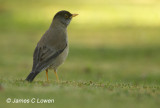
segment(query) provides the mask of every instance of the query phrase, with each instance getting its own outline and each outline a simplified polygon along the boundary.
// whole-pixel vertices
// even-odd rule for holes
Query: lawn
[[[117,1],[105,0],[98,0],[78,1],[66,0],[65,2],[52,0],[22,0],[0,0],[0,82],[0,108],[19,107],[27,108],[40,107],[50,107],[61,108],[65,107],[76,108],[98,108],[96,107],[109,108],[159,108],[160,104],[160,10],[160,2],[157,0],[121,0]],[[32,69],[32,55],[37,42],[48,28],[51,22],[53,17],[56,12],[64,9],[74,13],[80,14],[72,20],[68,28],[68,36],[70,49],[68,57],[64,64],[59,67],[58,74],[61,82],[57,83],[53,70],[49,70],[49,82],[46,82],[46,76],[44,71],[39,74],[32,83],[29,83],[24,80]],[[17,99],[54,99],[54,103],[28,103],[6,103],[6,98]]]

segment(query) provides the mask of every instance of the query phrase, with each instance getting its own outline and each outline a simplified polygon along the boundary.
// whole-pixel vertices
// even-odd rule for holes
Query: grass
[[[67,0],[67,2],[62,2],[50,0],[43,1],[41,0],[37,3],[37,1],[1,0],[0,7],[0,57],[0,107],[61,107],[86,108],[90,107],[94,108],[98,107],[121,108],[127,107],[134,108],[159,108],[160,96],[160,48],[159,26],[160,12],[159,14],[160,4],[158,0],[120,0],[115,2],[109,0],[75,1]],[[46,82],[45,72],[41,72],[32,83],[25,82],[24,80],[31,70],[32,64],[32,55],[36,44],[42,35],[48,28],[54,14],[58,11],[64,9],[68,10],[72,12],[81,14],[76,18],[74,18],[68,28],[70,50],[69,55],[66,61],[58,70],[58,74],[61,82],[57,84],[55,76],[52,70],[49,70],[49,82]],[[47,98],[56,100],[54,104],[7,104],[6,101],[7,98],[30,99],[34,98],[47,99]]]
[[[24,98],[28,99],[37,98],[54,98],[56,103],[52,104],[47,104],[48,107],[49,106],[53,106],[64,107],[64,105],[67,105],[71,107],[91,107],[89,106],[98,107],[132,107],[146,107],[146,101],[147,103],[147,107],[157,107],[159,104],[159,86],[155,85],[141,84],[131,83],[115,82],[117,83],[109,82],[104,83],[106,84],[100,83],[96,83],[91,81],[87,82],[83,81],[62,81],[58,84],[54,81],[50,81],[50,83],[47,83],[43,81],[36,81],[31,84],[23,81],[24,80],[13,80],[9,81],[5,81],[2,83],[6,83],[10,84],[6,86],[13,89],[11,90],[13,91],[7,90],[3,93],[1,98],[5,100],[8,97],[13,98],[11,99],[18,98]],[[46,104],[37,105],[33,104],[25,104],[26,107],[35,106],[42,107],[46,106]],[[23,104],[13,104],[13,106],[20,106]],[[5,105],[10,107],[10,104]]]

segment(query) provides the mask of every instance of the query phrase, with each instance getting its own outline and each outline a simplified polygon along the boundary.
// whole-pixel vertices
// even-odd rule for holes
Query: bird
[[[57,69],[65,60],[67,58],[69,49],[67,32],[67,28],[71,21],[73,17],[77,16],[79,14],[72,14],[68,11],[64,10],[57,12],[53,18],[52,22],[49,28],[43,35],[37,44],[33,54],[33,61],[32,70],[29,74],[26,79],[26,81],[31,82],[32,82],[37,75],[41,72],[45,70],[46,72],[47,82],[48,80],[48,71],[49,69],[53,69],[56,76],[57,82],[59,82],[58,74],[57,73]]]

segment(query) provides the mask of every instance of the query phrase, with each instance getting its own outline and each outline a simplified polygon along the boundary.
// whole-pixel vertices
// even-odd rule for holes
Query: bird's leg
[[[47,82],[48,80],[48,69],[46,69],[46,70]]]
[[[56,76],[57,82],[59,82],[59,80],[58,75],[56,70],[54,70],[54,72]]]

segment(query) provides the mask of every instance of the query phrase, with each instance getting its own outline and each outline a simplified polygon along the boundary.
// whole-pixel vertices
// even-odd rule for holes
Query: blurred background
[[[147,80],[154,81],[159,80],[160,74],[160,34],[160,1],[156,0],[120,0],[116,1],[112,0],[98,0],[76,1],[69,0],[65,1],[49,0],[5,0],[1,0],[0,7],[0,47],[1,51],[0,56],[0,73],[1,78],[8,77],[6,78],[24,79],[30,71],[32,66],[32,54],[37,43],[43,34],[49,27],[55,13],[61,10],[67,10],[73,13],[79,13],[78,17],[74,18],[68,28],[69,41],[70,49],[69,56],[64,65],[59,68],[59,75],[62,80],[93,80],[97,81],[112,80],[132,80],[135,78],[139,80]],[[42,72],[39,76],[40,80],[44,76]],[[51,80],[55,78],[52,74]]]
[[[113,82],[121,81],[124,82],[131,82],[153,84],[160,84],[160,0],[67,0],[63,1],[53,0],[0,0],[0,78],[2,85],[7,80],[24,80],[31,70],[32,66],[32,54],[37,43],[41,37],[49,27],[55,13],[61,10],[67,10],[73,13],[78,13],[79,15],[72,20],[68,28],[68,34],[70,49],[68,58],[63,65],[59,68],[58,73],[60,80],[65,81],[91,81],[105,83],[108,81]],[[42,72],[34,79],[38,81],[40,80],[45,81],[46,79],[45,72]],[[49,71],[49,78],[52,82],[56,80],[55,76],[52,71]]]

